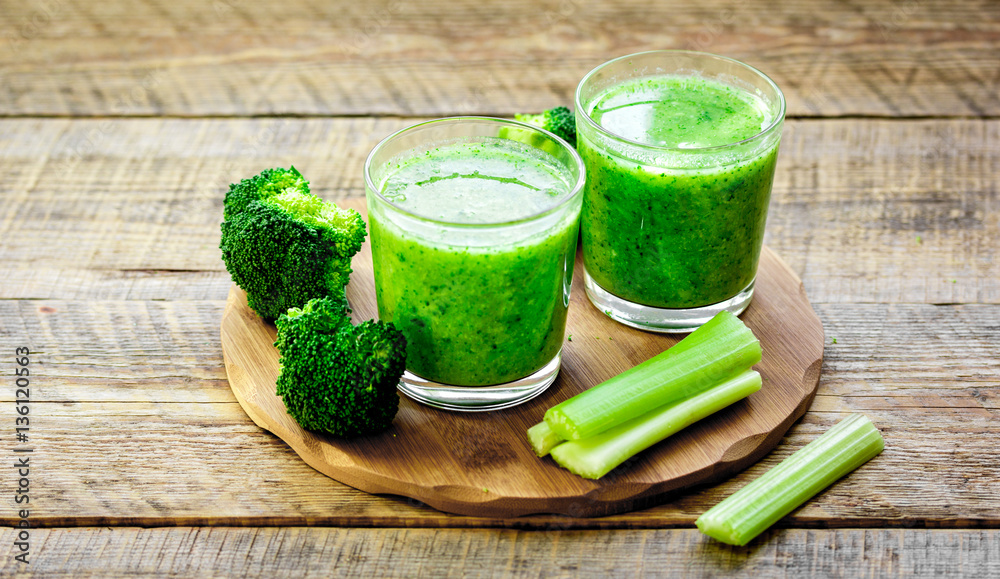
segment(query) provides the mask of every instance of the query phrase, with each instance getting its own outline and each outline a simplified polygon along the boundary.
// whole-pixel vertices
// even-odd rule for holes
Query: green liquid
[[[379,318],[395,323],[408,338],[407,367],[413,374],[441,383],[468,386],[502,384],[530,375],[548,363],[561,350],[568,304],[568,291],[577,237],[575,218],[562,219],[555,228],[540,230],[531,223],[499,232],[487,226],[469,229],[465,244],[447,243],[397,223],[392,209],[379,209],[370,203],[370,222]],[[528,146],[499,139],[447,144],[391,166],[382,186],[383,195],[403,210],[425,218],[453,223],[488,224],[524,219],[557,205],[570,191],[567,173],[552,156]]]
[[[777,154],[777,143],[744,159],[734,157],[730,151],[683,151],[685,169],[666,169],[655,166],[655,159],[645,162],[633,160],[599,146],[582,131],[578,147],[588,171],[581,224],[586,270],[606,291],[632,302],[662,308],[690,308],[713,304],[734,297],[755,279]],[[762,102],[752,95],[721,83],[696,77],[662,76],[637,79],[616,85],[596,99],[589,116],[612,134],[647,145],[684,149],[696,149],[736,143],[759,134],[770,122]]]

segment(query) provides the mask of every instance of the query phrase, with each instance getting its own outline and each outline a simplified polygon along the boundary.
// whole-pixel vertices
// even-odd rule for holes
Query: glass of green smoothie
[[[559,370],[576,248],[585,172],[581,158],[569,144],[548,132],[520,122],[482,117],[455,117],[416,124],[386,138],[372,150],[365,164],[366,192],[379,319],[394,323],[407,337],[407,369],[398,388],[413,399],[435,407],[468,411],[492,410],[517,405],[543,392],[555,379]]]
[[[748,306],[752,298],[785,111],[784,95],[772,80],[754,68],[729,58],[689,51],[653,51],[616,58],[594,69],[581,82],[576,91],[577,148],[588,170],[581,221],[586,291],[595,306],[617,321],[633,327],[656,332],[689,332],[725,309],[737,315]]]

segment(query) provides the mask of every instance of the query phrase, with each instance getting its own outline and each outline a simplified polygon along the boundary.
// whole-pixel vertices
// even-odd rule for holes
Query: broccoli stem
[[[761,360],[761,346],[751,331],[733,314],[724,310],[668,350],[548,410],[543,419],[555,433],[567,440],[578,440],[588,438],[666,404],[691,397],[749,368]]]
[[[658,408],[592,437],[564,442],[551,449],[552,458],[560,465],[577,475],[590,479],[598,479],[634,455],[692,424],[759,390],[762,383],[760,375],[751,369],[746,371],[690,398]]]
[[[697,527],[704,533],[724,543],[743,546],[780,519],[825,488],[879,454],[884,448],[884,441],[878,429],[862,414],[852,414],[818,438],[784,460],[779,464],[708,511],[696,520]]]
[[[564,439],[554,432],[546,422],[542,421],[528,429],[527,433],[529,442],[538,457],[543,457],[550,453],[552,448],[564,441]]]

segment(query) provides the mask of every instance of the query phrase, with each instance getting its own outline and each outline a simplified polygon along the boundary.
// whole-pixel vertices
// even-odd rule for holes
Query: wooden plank
[[[823,432],[849,412],[861,411],[883,430],[887,445],[883,454],[794,513],[784,524],[798,526],[997,526],[1000,522],[1000,451],[995,442],[1000,434],[1000,355],[1000,305],[939,306],[925,305],[827,304],[817,308],[829,339],[818,395],[813,407],[767,458],[729,481],[672,498],[668,503],[631,514],[594,519],[547,516],[500,519],[449,516],[401,498],[373,496],[345,487],[309,468],[284,443],[255,426],[234,400],[225,379],[218,334],[223,302],[190,302],[0,300],[0,347],[4,352],[25,344],[32,348],[32,443],[38,468],[32,482],[39,498],[32,516],[33,524],[49,526],[106,525],[294,525],[470,527],[474,526],[628,528],[690,525],[697,516]],[[0,515],[0,525],[16,525],[14,504]],[[0,401],[10,403],[15,393],[3,388]]]
[[[0,199],[6,211],[0,217],[0,298],[131,299],[225,299],[229,281],[217,250],[222,198],[228,182],[270,166],[296,164],[312,181],[316,192],[329,199],[360,198],[363,194],[362,169],[365,155],[382,138],[412,121],[397,119],[112,120],[73,121],[32,119],[0,121]],[[784,136],[773,193],[766,242],[803,279],[811,302],[1000,303],[1000,263],[995,259],[996,239],[1000,238],[1000,210],[994,176],[1000,173],[1000,121],[963,120],[918,122],[829,120],[789,122]]]
[[[39,369],[47,383],[37,399],[50,402],[235,402],[227,384],[218,334],[225,301],[100,301],[0,300],[0,336],[8,347],[27,345],[38,354]],[[994,305],[937,306],[910,304],[822,304],[815,307],[827,334],[819,396],[832,394],[860,401],[870,396],[930,396],[963,398],[965,407],[994,412],[998,407],[997,377],[1000,373],[1000,309]],[[956,407],[939,400],[931,408]],[[11,393],[0,390],[0,400],[11,400]],[[846,413],[850,406],[827,409]]]
[[[45,387],[34,396],[37,401],[54,403],[143,402],[235,403],[227,382],[218,334],[225,301],[116,301],[0,300],[0,333],[4,347],[29,346],[37,355],[38,372],[45,377]],[[825,329],[826,341],[819,396],[839,396],[846,402],[823,409],[837,412],[891,410],[885,397],[898,396],[901,407],[915,407],[918,402],[935,411],[950,408],[984,417],[1000,408],[1000,357],[996,348],[1000,340],[1000,308],[994,305],[937,306],[912,304],[822,304],[815,307]],[[0,400],[12,401],[12,393],[0,390]],[[586,302],[572,301],[572,307],[591,308]]]
[[[994,176],[1000,168],[1000,124],[971,122],[874,122],[826,121],[791,124],[783,138],[765,240],[802,278],[812,302],[846,302],[997,303],[1000,299],[1000,288],[989,279],[1000,279],[996,252],[1000,232],[1000,204]]]
[[[514,0],[487,7],[474,1],[327,3],[290,0],[276,6],[232,0],[125,3],[104,1],[98,6],[78,0],[38,0],[34,2],[6,2],[0,12],[0,112],[10,115],[248,115],[259,114],[444,116],[469,113],[502,114],[539,110],[571,101],[576,84],[589,69],[612,57],[657,48],[688,48],[724,54],[746,61],[771,75],[788,94],[790,115],[975,116],[998,115],[1000,8],[993,2],[952,3],[945,0],[846,2],[709,1],[680,5],[628,0],[610,3],[593,0]]]
[[[0,531],[5,553],[0,573],[6,576],[80,577],[151,576],[327,577],[333,574],[352,577],[627,577],[644,576],[689,577],[959,577],[980,578],[1000,575],[1000,530],[979,530],[873,529],[815,530],[785,529],[769,531],[748,547],[737,548],[716,543],[692,529],[625,531],[553,531],[544,533],[516,530],[274,528],[263,529],[201,528],[151,529],[121,528],[31,530],[30,566],[14,561],[13,529]]]
[[[844,416],[838,413],[810,412],[802,426],[797,426],[774,453],[739,476],[710,489],[695,490],[668,503],[627,514],[593,519],[543,515],[515,518],[452,516],[399,497],[369,495],[340,484],[312,470],[280,441],[253,427],[235,404],[87,404],[35,405],[42,426],[35,429],[32,496],[39,498],[31,516],[36,526],[267,526],[312,525],[386,527],[640,528],[690,526],[701,513],[776,464]],[[964,428],[956,416],[935,422],[928,407],[919,424],[898,424],[912,418],[902,411],[866,411],[867,415],[886,431],[887,449],[879,458],[836,485],[784,520],[783,525],[799,527],[997,527],[998,458],[994,442],[1000,430],[979,420]],[[5,527],[17,524],[17,512],[12,506],[0,518]],[[941,428],[952,429],[948,436],[938,434]],[[46,423],[59,420],[58,428]]]
[[[198,301],[158,302],[126,301],[106,301],[76,302],[2,300],[0,304],[0,333],[5,348],[30,347],[36,389],[32,396],[33,401],[72,404],[83,402],[140,402],[235,403],[226,378],[218,336],[223,303]],[[0,392],[8,400],[13,400],[13,391]]]

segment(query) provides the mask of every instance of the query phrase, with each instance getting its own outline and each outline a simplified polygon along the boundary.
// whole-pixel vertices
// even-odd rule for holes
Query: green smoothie
[[[578,148],[588,170],[581,225],[586,271],[604,290],[632,302],[662,308],[693,308],[717,303],[735,296],[753,281],[761,248],[778,147],[776,140],[745,155],[751,144],[735,147],[721,147],[755,137],[772,123],[763,101],[745,91],[702,77],[665,75],[631,79],[613,86],[593,100],[593,107],[585,113],[607,131],[640,146],[630,148],[628,142],[617,148],[599,143],[586,131],[580,131]]]
[[[554,157],[536,148],[496,137],[450,142],[390,164],[378,186],[391,205],[369,199],[369,213],[379,318],[395,323],[408,338],[407,369],[418,376],[444,384],[475,386],[502,384],[528,376],[546,365],[561,351],[577,236],[577,211],[558,210],[542,220],[533,217],[559,206],[571,192],[570,176]]]

